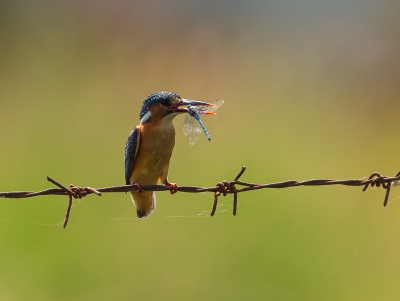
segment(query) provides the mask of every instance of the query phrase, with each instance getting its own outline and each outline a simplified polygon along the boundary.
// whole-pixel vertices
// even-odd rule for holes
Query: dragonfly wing
[[[203,106],[199,107],[198,115],[199,114],[206,114],[206,112],[215,112],[218,108],[224,104],[224,100],[216,100],[213,104],[213,106]]]
[[[193,128],[194,119],[191,115],[187,114],[186,114],[182,128],[182,133],[186,136],[188,136],[192,130]]]
[[[209,108],[209,110],[207,111],[215,112],[218,108],[224,104],[224,100],[217,100],[213,103],[214,105],[214,106]]]
[[[219,107],[223,105],[224,100],[216,100],[213,104],[213,106],[203,106],[191,108],[189,106],[189,111],[186,115],[182,128],[182,132],[187,138],[189,144],[193,145],[198,139],[203,130],[208,140],[211,140],[210,136],[207,130],[201,120],[199,115],[204,114],[208,114],[205,112],[212,112],[216,111]],[[195,118],[196,120],[198,122],[195,122]]]
[[[199,125],[195,125],[192,127],[192,131],[191,131],[188,136],[188,140],[189,144],[193,145],[198,139],[202,131],[202,129]],[[193,120],[195,119],[193,118],[192,118]]]

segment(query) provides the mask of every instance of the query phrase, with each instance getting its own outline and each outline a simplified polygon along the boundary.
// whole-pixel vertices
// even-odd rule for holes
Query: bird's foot
[[[169,183],[167,180],[164,184],[167,186],[171,187],[170,193],[173,194],[175,194],[178,190],[177,184],[175,183]]]
[[[144,190],[143,185],[142,185],[139,183],[132,183],[132,185],[136,185],[137,187],[137,191],[138,193],[142,193]]]

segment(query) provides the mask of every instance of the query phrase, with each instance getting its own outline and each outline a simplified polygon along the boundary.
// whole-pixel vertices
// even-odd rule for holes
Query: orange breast
[[[169,163],[172,153],[175,141],[175,132],[172,122],[168,125],[149,123],[151,124],[142,124],[139,126],[141,132],[138,151],[135,160],[133,171],[130,179],[131,183],[137,182],[143,185],[150,184],[156,184],[159,178],[165,180],[168,172]]]

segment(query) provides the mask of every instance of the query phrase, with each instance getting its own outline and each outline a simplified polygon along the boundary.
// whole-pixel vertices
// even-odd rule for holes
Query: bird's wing
[[[126,143],[125,152],[125,175],[126,185],[130,185],[130,177],[131,177],[135,161],[135,160],[139,146],[140,134],[140,130],[137,126],[130,134]]]

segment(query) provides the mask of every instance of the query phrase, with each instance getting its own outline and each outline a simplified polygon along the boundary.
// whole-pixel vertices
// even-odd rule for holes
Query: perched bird
[[[175,142],[175,130],[172,121],[178,114],[188,112],[188,109],[181,106],[212,106],[212,104],[193,100],[183,99],[177,94],[172,92],[158,92],[149,96],[144,101],[139,115],[140,119],[140,124],[133,129],[128,138],[125,149],[125,175],[126,185],[130,185],[134,184],[138,185],[138,191],[131,191],[131,198],[136,207],[138,218],[147,217],[155,210],[156,204],[155,192],[151,191],[143,191],[142,185],[156,184],[159,182],[171,187],[171,194],[177,192],[177,187],[175,183],[169,183],[167,177],[170,160]]]

